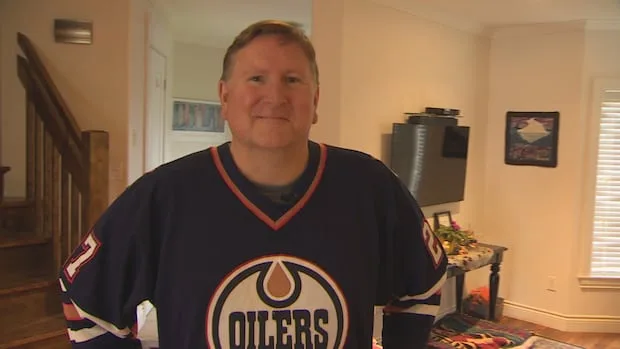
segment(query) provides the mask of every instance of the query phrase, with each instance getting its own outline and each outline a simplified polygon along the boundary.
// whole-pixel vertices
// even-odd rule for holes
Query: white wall
[[[0,40],[2,83],[0,87],[2,124],[2,163],[13,168],[6,179],[5,192],[8,196],[25,196],[25,169],[25,93],[17,77],[16,56],[20,52],[16,42],[16,32],[23,32],[32,40],[57,87],[75,116],[82,130],[107,130],[110,134],[110,161],[111,165],[110,196],[115,197],[126,185],[127,146],[128,90],[129,7],[126,1],[116,0],[102,2],[65,0],[47,1],[25,0],[16,1],[2,0],[0,4],[0,20],[2,32]],[[93,45],[74,45],[54,43],[53,22],[54,18],[85,19],[94,21]]]
[[[393,122],[403,122],[403,112],[422,112],[426,106],[436,106],[460,109],[463,117],[459,122],[463,125],[471,126],[471,145],[467,171],[466,200],[462,203],[448,206],[463,226],[475,228],[476,208],[480,206],[479,190],[483,171],[483,152],[486,118],[486,92],[489,43],[487,39],[477,34],[457,30],[444,25],[418,18],[411,14],[365,1],[350,0],[345,2],[343,51],[342,82],[342,104],[340,124],[341,145],[365,151],[387,162],[389,154],[389,137]],[[442,208],[430,207],[425,211],[430,215]]]
[[[218,82],[221,75],[223,59],[226,49],[211,47],[199,44],[174,41],[173,52],[173,68],[172,72],[174,79],[171,88],[173,99],[183,99],[214,102],[219,103],[218,88]],[[204,149],[210,146],[219,144],[224,141],[230,139],[229,129],[224,135],[201,132],[172,131],[172,113],[166,121],[166,161],[170,161],[191,153]]]
[[[163,128],[167,120],[171,118],[172,108],[172,85],[174,80],[173,69],[173,40],[167,13],[160,8],[152,5],[148,0],[132,0],[131,4],[129,61],[130,77],[130,96],[128,142],[128,155],[127,182],[131,183],[141,176],[146,169],[145,149],[146,145],[145,124],[148,112],[146,107],[148,100],[146,85],[147,81],[148,63],[148,56],[151,49],[155,50],[166,59],[167,88],[165,92],[165,113],[164,120],[152,120],[156,122],[161,122]]]
[[[578,254],[581,231],[579,227],[584,169],[583,155],[589,96],[584,93],[584,89],[594,72],[618,73],[614,63],[620,61],[620,55],[608,56],[611,51],[604,45],[613,41],[613,34],[587,34],[583,22],[501,29],[495,32],[491,46],[488,127],[485,158],[484,217],[481,223],[489,241],[506,245],[509,249],[503,269],[500,293],[507,298],[506,315],[532,321],[564,330],[595,331],[618,331],[620,323],[620,308],[617,304],[618,291],[581,292],[577,283],[578,271],[575,267]],[[508,110],[533,111],[560,111],[558,168],[511,166],[503,164],[505,117]],[[556,291],[547,291],[550,276],[554,278]]]
[[[318,117],[318,123],[313,126],[310,136],[315,141],[336,145],[340,144],[340,127],[342,96],[341,94],[342,82],[341,70],[343,65],[344,5],[345,0],[313,0],[312,5],[312,29],[311,38],[316,52],[320,83],[320,100],[317,111]]]
[[[313,40],[316,46],[321,72],[321,94],[319,121],[313,135],[315,139],[368,152],[378,158],[387,160],[392,123],[404,121],[403,112],[422,112],[426,106],[439,106],[461,109],[463,117],[461,123],[472,127],[467,183],[466,200],[459,204],[430,207],[424,211],[430,216],[434,212],[448,208],[457,213],[454,217],[465,226],[476,228],[479,214],[476,208],[481,207],[482,176],[484,169],[483,154],[486,130],[487,76],[489,41],[476,33],[466,32],[418,18],[411,14],[363,0],[345,0],[341,1],[315,1],[313,16]],[[453,279],[445,288],[442,313],[454,307]]]
[[[175,81],[172,87],[173,97],[215,101],[219,101],[218,90],[218,82],[221,75],[223,59],[226,49],[210,47],[204,45],[174,41],[174,68]]]

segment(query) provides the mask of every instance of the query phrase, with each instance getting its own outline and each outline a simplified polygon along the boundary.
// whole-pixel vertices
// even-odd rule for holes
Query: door
[[[166,57],[151,46],[148,56],[147,91],[146,113],[145,124],[145,145],[145,172],[151,171],[164,162],[165,111],[166,105]]]

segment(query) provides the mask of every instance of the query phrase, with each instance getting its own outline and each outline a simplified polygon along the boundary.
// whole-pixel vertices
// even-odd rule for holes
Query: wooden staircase
[[[25,136],[27,141],[26,198],[3,198],[3,176],[10,168],[0,165],[0,349],[28,349],[32,348],[61,349],[70,348],[59,292],[58,273],[62,264],[81,240],[82,236],[108,206],[108,133],[103,131],[81,131],[41,61],[32,42],[24,35],[18,32],[17,41],[24,55],[17,56],[17,72],[26,93],[26,125]]]

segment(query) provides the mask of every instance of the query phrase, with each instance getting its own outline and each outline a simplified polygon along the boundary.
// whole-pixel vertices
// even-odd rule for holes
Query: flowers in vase
[[[473,247],[476,242],[473,231],[462,229],[460,225],[455,221],[451,221],[450,226],[442,225],[440,224],[435,233],[442,242],[444,248],[448,254],[457,254],[461,252],[466,252],[467,247]]]

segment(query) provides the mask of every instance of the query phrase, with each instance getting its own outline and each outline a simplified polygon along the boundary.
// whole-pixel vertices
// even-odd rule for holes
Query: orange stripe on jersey
[[[229,188],[248,209],[256,216],[274,230],[278,230],[281,228],[301,210],[313,194],[321,179],[325,168],[327,150],[324,144],[320,144],[320,157],[318,167],[313,180],[308,189],[299,201],[289,210],[276,221],[273,220],[245,196],[229,176],[224,167],[216,147],[210,149],[217,169],[223,179]]]
[[[76,321],[83,320],[84,318],[80,316],[76,308],[73,304],[69,304],[63,303],[63,312],[66,319],[70,321]]]

